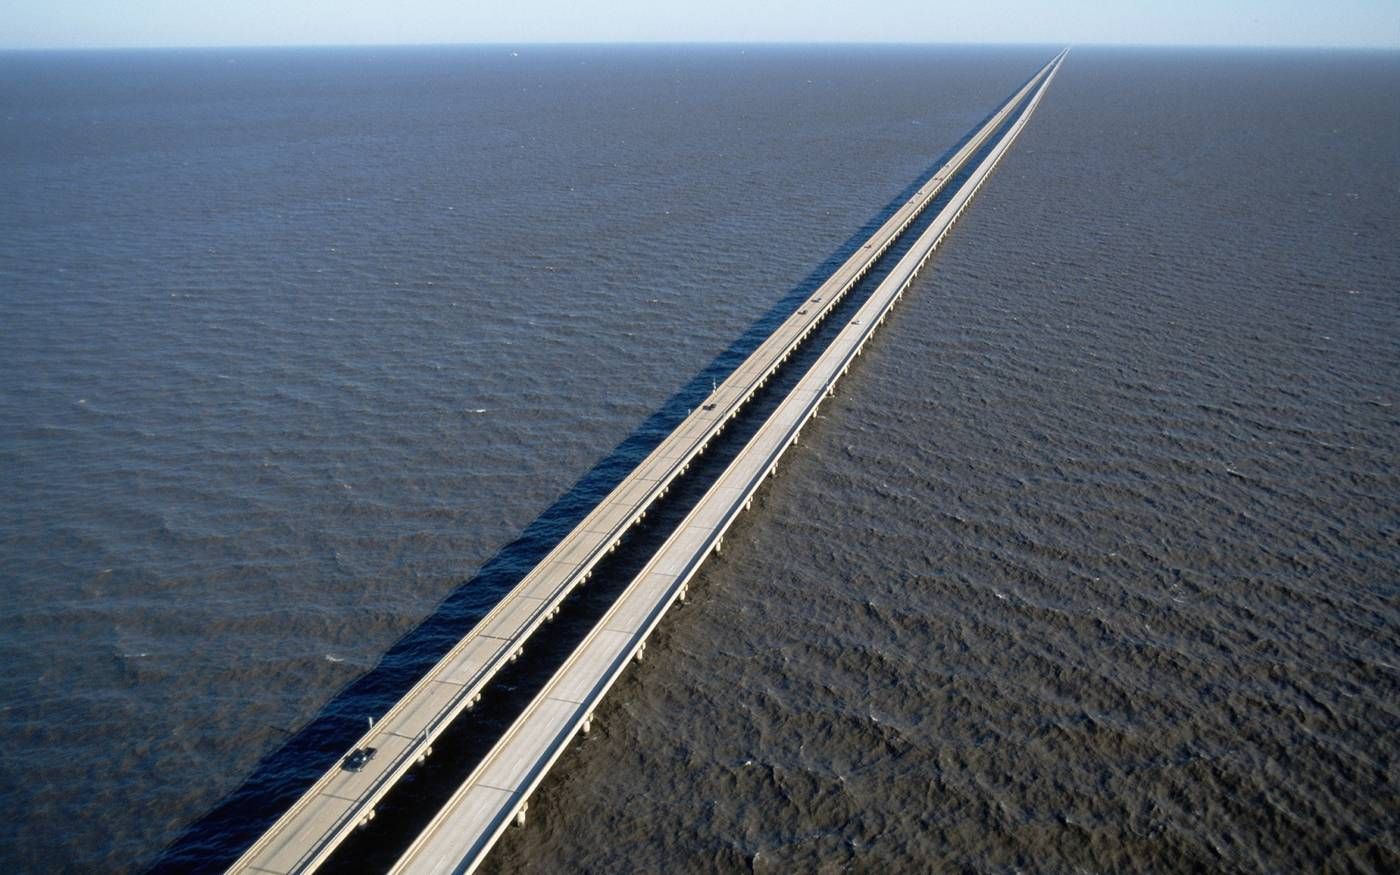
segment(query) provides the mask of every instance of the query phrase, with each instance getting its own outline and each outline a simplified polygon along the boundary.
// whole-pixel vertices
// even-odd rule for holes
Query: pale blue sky
[[[584,42],[997,42],[1400,47],[1400,0],[1019,0],[707,0],[701,3],[659,0],[236,0],[0,0],[0,48],[92,47]]]

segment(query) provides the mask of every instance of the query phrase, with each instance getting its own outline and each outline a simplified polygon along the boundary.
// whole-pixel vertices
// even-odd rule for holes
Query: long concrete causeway
[[[687,584],[708,554],[719,550],[725,532],[816,411],[1027,122],[1064,59],[1063,51],[1037,72],[844,263],[740,365],[461,640],[354,745],[378,751],[358,772],[335,765],[298,799],[231,867],[230,872],[307,873],[319,867],[351,831],[373,817],[374,807],[409,770],[427,759],[436,736],[479,699],[481,690],[559,610],[560,605],[660,497],[946,186],[1014,115],[1014,119],[916,241],[686,517],[396,864],[395,872],[471,872],[513,819],[523,824],[529,797],[578,731],[587,732],[596,706],[632,659],[640,659],[648,636],[672,604],[685,598]]]

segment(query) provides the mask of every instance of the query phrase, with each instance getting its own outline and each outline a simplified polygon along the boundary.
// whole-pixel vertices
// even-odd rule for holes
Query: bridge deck
[[[403,873],[469,872],[477,866],[513,817],[523,817],[527,799],[576,733],[586,727],[595,708],[632,658],[639,656],[649,634],[673,603],[684,596],[685,586],[711,551],[719,549],[724,534],[764,479],[776,471],[777,462],[871,336],[1022,129],[1043,96],[1064,53],[1047,65],[1048,72],[1021,114],[920,237],[708,491],[446,805],[400,859],[392,871]]]
[[[354,746],[378,751],[359,773],[333,766],[276,821],[229,870],[277,873],[309,872],[318,867],[352,829],[373,815],[374,807],[406,772],[430,753],[433,739],[477,699],[482,688],[503,667],[636,522],[755,393],[934,198],[1049,69],[1048,63],[995,115],[814,292],[808,304],[790,316],[664,440],[398,702]]]
[[[1049,69],[1048,63],[991,119],[814,292],[809,304],[791,315],[670,434],[392,708],[354,746],[375,748],[378,754],[358,773],[333,766],[274,823],[229,870],[279,873],[310,872],[319,866],[352,829],[372,816],[374,807],[408,770],[428,756],[433,739],[478,698],[481,689],[514,655],[636,522],[755,393],[934,198]]]

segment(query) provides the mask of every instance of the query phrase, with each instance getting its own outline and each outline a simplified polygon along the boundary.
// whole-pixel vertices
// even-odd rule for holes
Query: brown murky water
[[[720,354],[806,282],[1051,52],[943,49],[452,50],[10,56],[0,61],[4,155],[0,424],[0,581],[4,586],[0,856],[12,870],[137,868],[183,834],[173,866],[214,866],[240,839],[183,830],[237,787],[265,799],[299,780],[274,752],[313,716],[326,749],[513,574],[521,555],[593,496],[600,458],[619,466],[707,374]],[[489,864],[502,870],[1395,870],[1397,831],[1397,378],[1400,374],[1400,55],[1390,54],[1077,51],[1021,139],[923,276],[674,614],[531,803],[529,827],[509,832]],[[442,627],[394,644],[431,613]]]

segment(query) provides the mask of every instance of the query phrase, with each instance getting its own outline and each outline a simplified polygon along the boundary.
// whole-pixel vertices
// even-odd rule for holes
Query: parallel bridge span
[[[519,653],[528,638],[558,611],[561,602],[590,575],[594,566],[611,551],[710,442],[755,394],[920,214],[1038,84],[1043,84],[1054,65],[1054,60],[1041,69],[850,256],[828,279],[698,406],[531,571],[354,744],[355,748],[375,748],[378,754],[356,773],[333,765],[230,867],[229,873],[308,873],[319,867],[352,830],[373,817],[375,806],[411,768],[431,755],[433,741],[451,722],[476,702],[486,684]]]
[[[473,872],[512,820],[523,825],[530,796],[576,734],[589,731],[595,709],[632,659],[640,659],[648,637],[674,602],[684,600],[689,582],[707,556],[720,550],[723,536],[764,480],[776,472],[779,460],[852,363],[1024,127],[1041,100],[1066,53],[1062,52],[1047,67],[1048,72],[1020,115],[887,276],[676,529],[391,870],[397,875]]]

